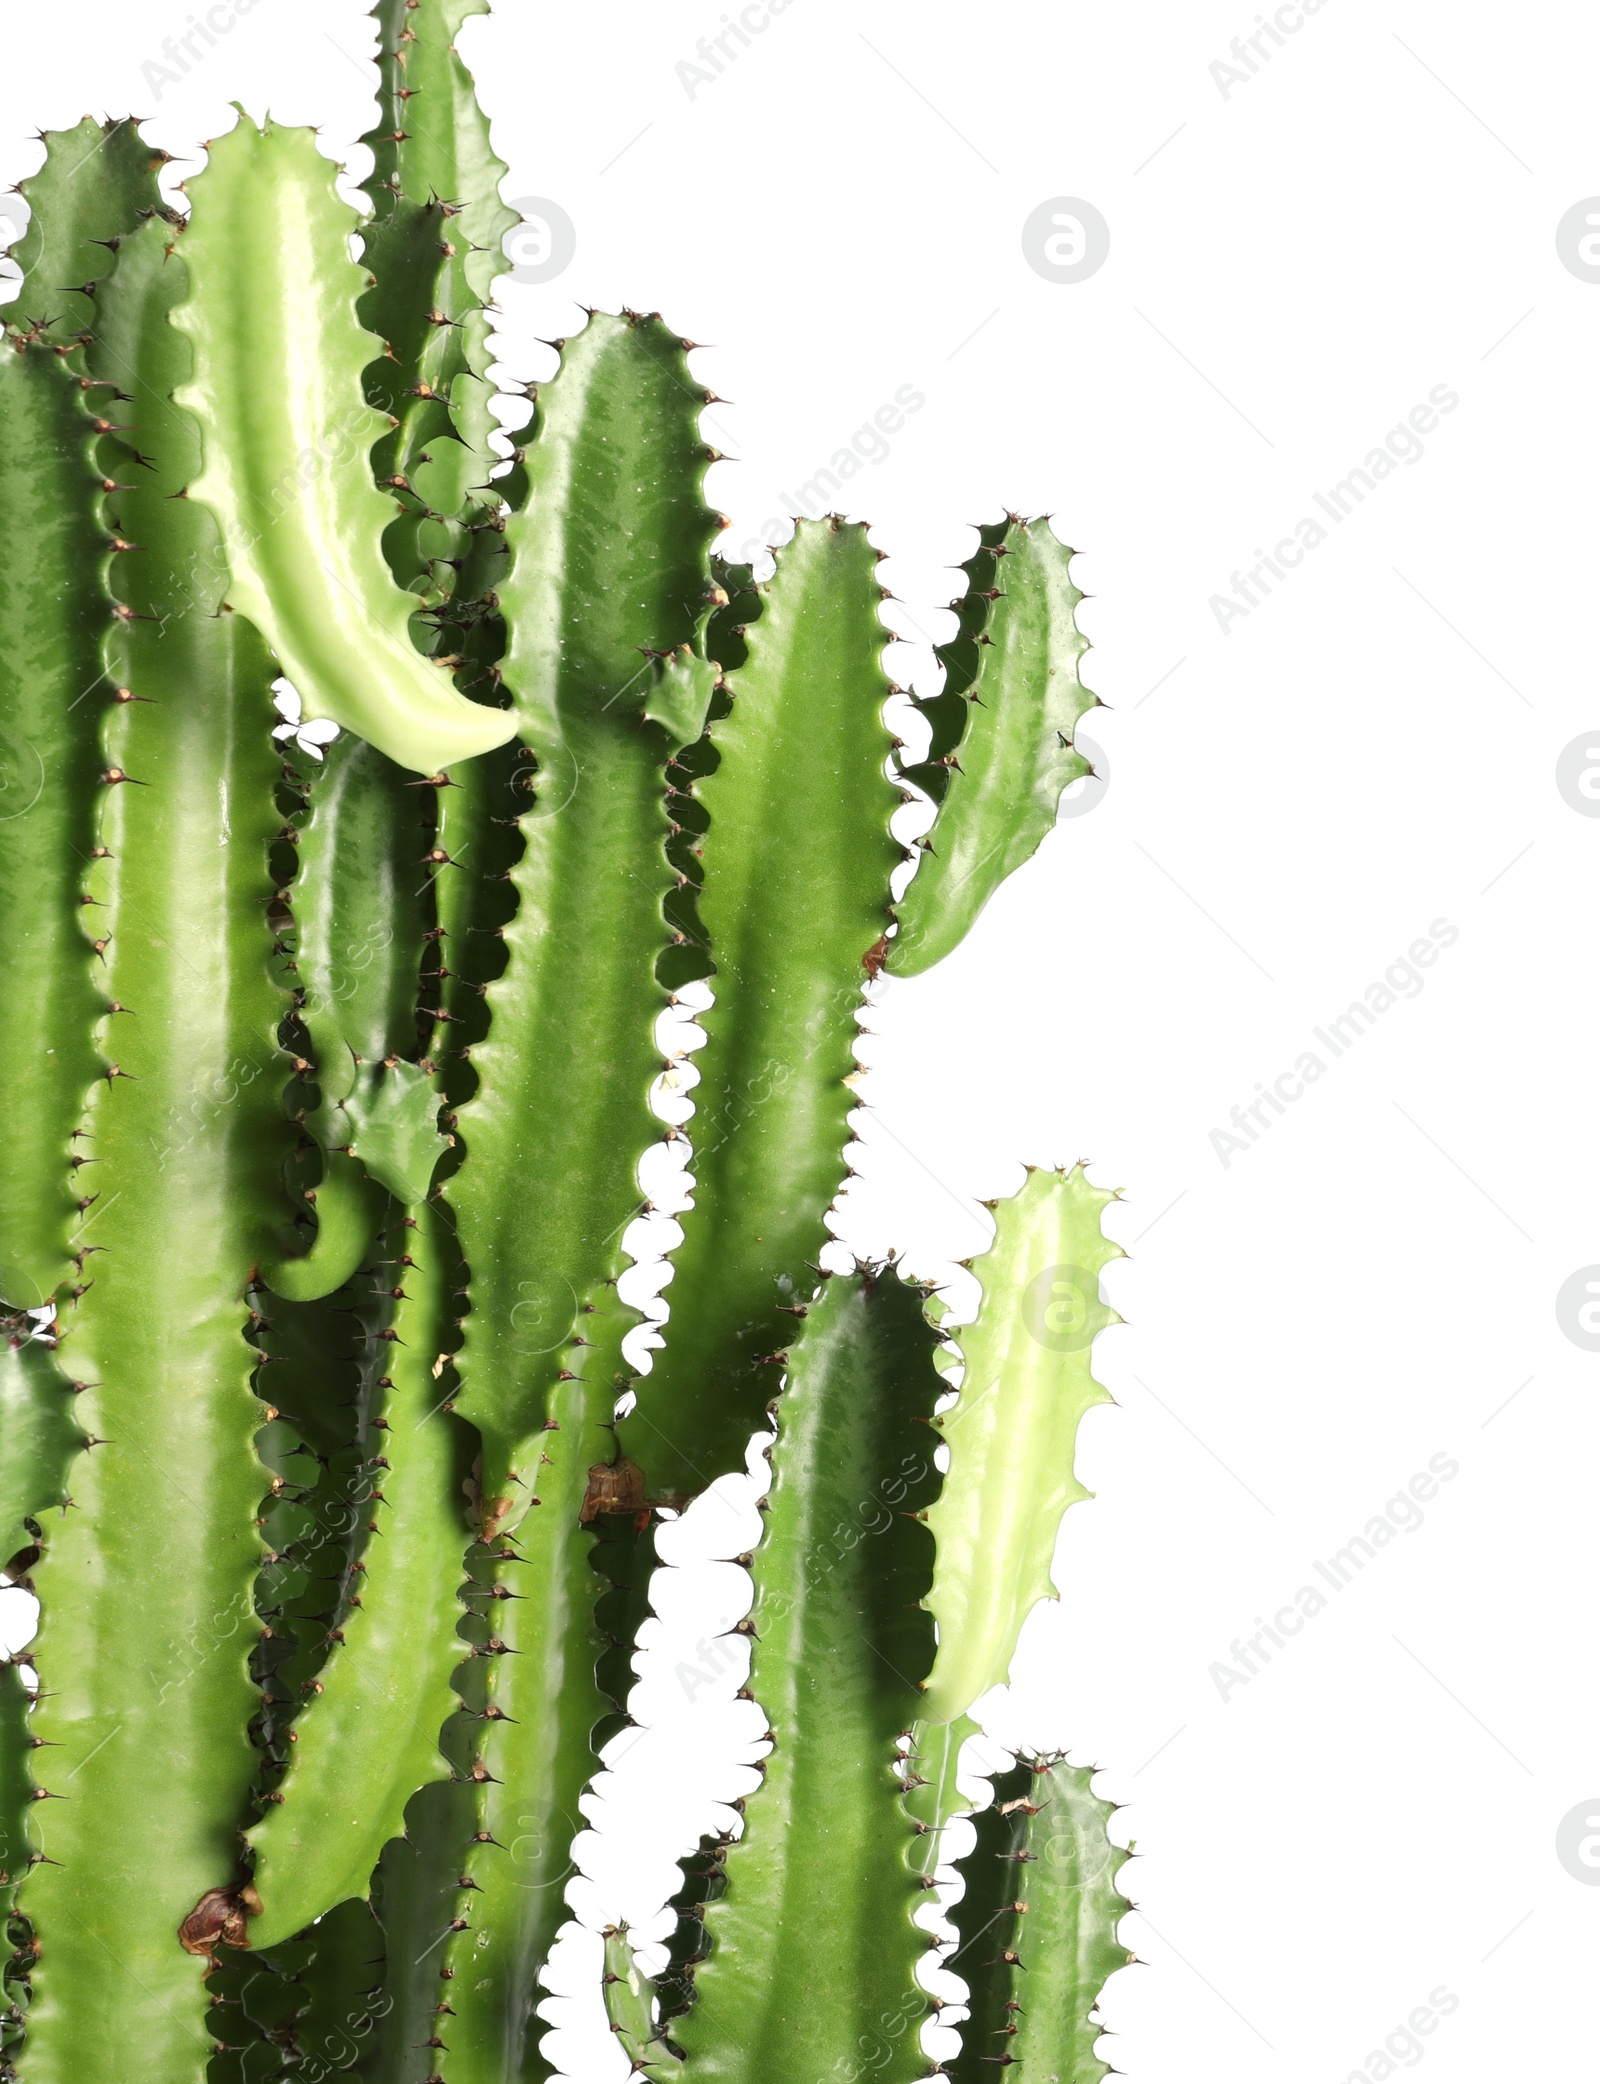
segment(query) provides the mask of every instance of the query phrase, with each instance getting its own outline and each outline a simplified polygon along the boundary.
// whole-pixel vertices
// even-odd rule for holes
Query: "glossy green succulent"
[[[538,2008],[600,1748],[622,1725],[655,1565],[653,1524],[763,1447],[772,1468],[745,1632],[771,1745],[741,1833],[689,1862],[661,1976],[608,1933],[604,1987],[616,2034],[639,2071],[779,2083],[924,2073],[925,1967],[944,1958],[972,1990],[962,2067],[1020,2057],[1095,2079],[1098,1990],[1119,1961],[1120,1861],[1086,1774],[1052,1759],[1020,1764],[979,1820],[952,1952],[924,1920],[964,1740],[1048,1574],[1093,1379],[1107,1195],[1075,1172],[1037,1172],[999,1213],[975,1321],[953,1328],[895,1264],[820,1271],[848,1161],[858,1019],[874,979],[938,961],[1052,827],[1085,708],[1069,549],[1015,516],[982,531],[915,757],[890,732],[877,550],[859,524],[802,521],[766,578],[718,562],[691,345],[652,314],[589,315],[521,430],[497,439],[488,300],[512,213],[454,36],[483,0],[379,0],[380,99],[365,213],[350,210],[310,132],[239,120],[177,201],[132,122],[48,136],[0,356],[0,883],[11,931],[13,1045],[0,1086],[0,1500],[11,1570],[42,1603],[35,1663],[0,1667],[0,1894],[12,1923],[4,2059],[25,2084],[191,2084],[350,2072],[396,2084],[504,2084],[551,2075]],[[657,1117],[658,1021],[692,979],[710,984],[688,1139],[693,1189],[651,1367],[619,1287]],[[892,815],[919,792],[937,812],[908,888]],[[278,721],[282,680],[325,730],[315,751]]]

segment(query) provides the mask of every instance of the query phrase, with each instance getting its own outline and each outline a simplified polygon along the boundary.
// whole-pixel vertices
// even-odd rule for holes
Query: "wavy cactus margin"
[[[745,1623],[769,1749],[738,1835],[705,1842],[685,1872],[666,1971],[652,1983],[622,1930],[607,1933],[603,1994],[636,2072],[800,2084],[859,2065],[919,2076],[932,1961],[968,1981],[960,2076],[1019,2059],[1098,2079],[1099,1990],[1121,1961],[1117,1849],[1087,1772],[1049,1756],[1020,1762],[978,1818],[950,1947],[926,1930],[963,1742],[1049,1580],[1101,1330],[1107,1191],[1043,1170],[997,1210],[976,1319],[958,1327],[895,1263],[820,1271],[850,1160],[857,1025],[871,979],[919,973],[952,952],[1053,826],[1087,708],[1070,552],[1041,520],[982,527],[917,755],[891,737],[877,546],[842,516],[800,523],[766,579],[717,560],[692,344],[651,313],[589,314],[519,432],[498,435],[490,298],[511,213],[456,37],[485,0],[378,0],[379,102],[364,216],[345,205],[311,133],[246,118],[212,144],[182,208],[159,185],[165,160],[127,120],[48,136],[0,355],[0,518],[13,582],[0,605],[0,871],[19,989],[0,1110],[11,1165],[0,1227],[0,1489],[11,1575],[41,1598],[37,1699],[16,1665],[0,1669],[0,1877],[13,1945],[3,2059],[24,2084],[115,2075],[155,2084],[345,2072],[401,2083],[496,2084],[551,2075],[539,2006],[599,1754],[624,1722],[660,1510],[683,1507],[761,1442],[772,1470]],[[641,1374],[624,1241],[656,1143],[657,1020],[691,978],[710,984],[688,1140],[692,1189],[653,1363]],[[936,815],[897,900],[896,804],[920,792]],[[325,729],[316,754],[273,740],[280,677]]]

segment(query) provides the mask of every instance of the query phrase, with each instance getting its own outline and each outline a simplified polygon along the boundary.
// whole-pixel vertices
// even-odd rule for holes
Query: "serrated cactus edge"
[[[655,312],[589,312],[544,383],[497,389],[494,288],[514,214],[458,42],[486,0],[377,0],[378,98],[365,210],[350,207],[313,132],[242,115],[179,194],[135,121],[47,135],[0,352],[0,747],[13,1038],[0,1093],[9,1171],[0,1214],[0,1561],[41,1600],[38,1646],[0,1670],[0,1892],[11,1942],[3,2070],[27,2084],[181,2084],[350,2072],[382,2084],[505,2084],[553,2075],[541,2005],[602,1751],[625,1726],[662,1514],[682,1510],[759,1443],[771,1468],[751,1572],[749,1687],[768,1719],[760,1786],[687,1863],[659,1976],[609,1927],[599,1994],[635,2074],[756,2084],[927,2074],[928,1970],[943,1957],[970,1989],[959,2077],[1017,2061],[1078,2084],[1102,2077],[1100,1990],[1126,1956],[1109,1806],[1055,1753],[1021,1759],[977,1817],[952,1950],[927,1929],[963,1749],[1050,1575],[1102,1329],[1108,1192],[1076,1169],[1035,1171],[996,1215],[968,1325],[894,1260],[824,1271],[855,1153],[857,1034],[871,997],[951,954],[1052,828],[1088,708],[1070,550],[1044,519],[986,523],[911,747],[892,735],[880,548],[857,520],[801,520],[766,574],[719,560],[694,343]],[[662,1140],[688,1147],[690,1192],[657,1330],[631,1300],[629,1231]],[[654,1112],[659,1020],[705,980],[692,1115],[680,1133]],[[920,793],[935,822],[909,850],[891,820]]]

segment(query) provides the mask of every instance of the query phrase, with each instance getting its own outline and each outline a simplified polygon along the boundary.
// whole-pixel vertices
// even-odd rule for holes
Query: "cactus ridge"
[[[275,1037],[284,1002],[271,977],[269,854],[277,824],[268,654],[243,616],[220,616],[215,532],[205,508],[182,497],[198,461],[196,429],[171,399],[189,364],[189,345],[167,320],[186,283],[172,228],[154,216],[121,241],[112,275],[95,292],[95,335],[83,350],[87,378],[127,399],[127,426],[95,431],[107,560],[103,652],[108,686],[126,696],[107,705],[89,898],[105,1014],[97,1034],[103,1072],[79,1147],[91,1162],[75,1240],[79,1273],[60,1314],[62,1365],[85,1386],[75,1408],[90,1447],[70,1474],[72,1503],[40,1564],[42,1697],[34,1715],[50,1761],[36,1815],[40,1854],[22,1894],[38,1947],[25,2057],[29,2084],[117,2070],[132,2020],[152,2072],[175,2079],[202,2074],[201,1969],[216,1935],[208,1921],[177,1935],[202,1893],[235,1870],[237,1818],[256,1765],[246,1730],[256,1698],[246,1665],[262,1489],[247,1287],[275,1223],[288,1214],[279,1181],[288,1135],[276,1094],[286,1063]]]
[[[1082,1164],[1056,1172],[1032,1169],[1020,1193],[997,1207],[995,1242],[973,1265],[983,1291],[976,1319],[953,1333],[965,1366],[958,1400],[938,1421],[950,1445],[950,1467],[940,1496],[929,1515],[939,1557],[928,1601],[939,1627],[939,1653],[920,1708],[923,1724],[952,1723],[1005,1676],[1023,1624],[1036,1602],[1055,1595],[1051,1563],[1060,1522],[1068,1506],[1090,1495],[1076,1479],[1073,1460],[1079,1424],[1088,1410],[1110,1398],[1091,1371],[1094,1340],[1121,1318],[1100,1297],[1100,1272],[1124,1251],[1102,1233],[1101,1214],[1118,1194],[1091,1186]]]
[[[32,211],[27,232],[11,251],[24,275],[0,344],[0,518],[8,580],[0,606],[0,837],[0,902],[7,920],[12,976],[12,1068],[0,1089],[0,1126],[7,1152],[7,1190],[0,1204],[0,1296],[16,1310],[44,1307],[70,1279],[84,1151],[76,1141],[100,1067],[91,1038],[103,1005],[89,944],[104,922],[85,930],[84,870],[94,851],[104,720],[118,690],[105,651],[109,598],[106,566],[118,535],[105,524],[101,439],[130,403],[117,382],[84,365],[99,289],[124,238],[162,210],[154,156],[128,121],[98,125],[87,119],[71,130],[45,135],[45,163],[19,186]]]
[[[572,1842],[586,1826],[579,1799],[597,1768],[597,1745],[616,1727],[631,1674],[608,1625],[641,1603],[650,1565],[649,1518],[637,1472],[617,1463],[612,1413],[626,1378],[620,1347],[633,1315],[616,1301],[595,1306],[553,1396],[537,1476],[537,1498],[515,1532],[482,1549],[469,1631],[475,1643],[478,1692],[463,1685],[463,1713],[476,1723],[469,1774],[477,1796],[475,1832],[462,1869],[464,1893],[445,1953],[451,2015],[437,2069],[448,2084],[494,2084],[505,2075],[540,2077],[553,2073],[540,2051],[538,1974],[566,1916],[565,1883],[576,1872]]]
[[[1136,1958],[1117,1939],[1119,1920],[1132,1906],[1117,1883],[1131,1852],[1114,1844],[1108,1829],[1116,1807],[1092,1792],[1093,1768],[1071,1767],[1058,1755],[1029,1756],[993,1781],[993,1804],[978,1815],[974,1848],[957,1865],[966,1887],[952,1914],[959,1939],[943,1961],[969,1984],[969,2007],[959,2056],[946,2067],[959,2084],[977,2084],[996,2066],[1047,2061],[1058,2075],[1097,2084],[1112,2072],[1095,2050],[1104,2024],[1095,2014],[1107,1978]]]
[[[695,1193],[673,1261],[666,1340],[621,1431],[625,1449],[648,1470],[653,1496],[683,1500],[737,1466],[771,1396],[830,1234],[826,1216],[845,1177],[859,1008],[888,925],[889,874],[904,856],[888,827],[896,796],[882,769],[891,743],[881,712],[888,695],[876,552],[863,526],[803,521],[758,595],[759,614],[738,629],[745,659],[725,676],[726,711],[709,732],[716,764],[686,788],[705,816],[697,916],[717,967],[688,1133]],[[796,792],[793,776],[805,769],[814,787]]]
[[[725,1855],[726,1888],[705,1910],[709,1957],[680,1971],[695,1987],[695,2002],[671,2030],[691,2073],[742,2081],[813,2078],[867,2047],[874,2067],[891,2080],[924,2074],[918,2033],[931,2005],[916,1976],[927,1942],[913,1916],[930,1886],[914,1862],[915,1825],[905,1810],[897,1740],[911,1725],[934,1650],[932,1625],[921,1605],[934,1565],[925,1515],[940,1486],[929,1422],[944,1385],[932,1361],[937,1338],[922,1316],[926,1294],[887,1267],[828,1277],[807,1310],[776,1409],[764,1537],[750,1562],[756,1595],[745,1629],[753,1642],[750,1684],[774,1730],[760,1788],[743,1804],[745,1830]]]
[[[306,716],[352,727],[402,765],[422,774],[505,741],[510,723],[456,692],[441,661],[426,659],[411,637],[415,600],[395,584],[379,547],[391,504],[352,459],[369,452],[385,421],[364,397],[363,372],[381,346],[356,316],[363,276],[347,251],[356,216],[336,194],[333,165],[317,152],[311,133],[268,124],[262,131],[244,119],[209,147],[207,168],[188,185],[193,210],[184,241],[193,294],[173,315],[196,347],[194,375],[180,398],[205,430],[205,465],[191,492],[218,515],[230,568],[229,603],[257,623],[304,703]]]
[[[959,945],[1001,883],[1030,858],[1053,826],[1064,790],[1092,770],[1073,740],[1081,716],[1101,703],[1082,683],[1078,665],[1089,644],[1074,619],[1083,597],[1069,577],[1073,550],[1057,540],[1046,516],[1030,523],[1015,515],[979,529],[980,547],[963,566],[968,589],[953,603],[959,634],[936,652],[946,675],[941,693],[916,700],[929,725],[930,743],[925,760],[902,767],[906,781],[922,789],[938,806],[934,827],[918,844],[921,862],[898,907],[899,927],[886,959],[894,975],[917,975]]]
[[[689,378],[684,346],[657,317],[596,315],[564,349],[560,375],[542,389],[528,460],[530,505],[508,525],[512,564],[499,589],[512,637],[503,672],[532,762],[514,775],[526,848],[509,871],[517,905],[503,926],[504,968],[486,987],[487,1037],[470,1048],[475,1088],[457,1111],[465,1158],[447,1186],[471,1280],[459,1407],[484,1435],[484,1532],[515,1529],[530,1497],[529,1471],[564,1347],[586,1302],[627,1268],[621,1236],[642,1205],[637,1166],[662,1133],[648,1096],[662,1063],[651,1029],[666,1000],[655,973],[670,936],[662,906],[671,887],[666,772],[674,737],[648,715],[656,688],[680,645],[692,645],[714,596],[707,553],[716,522],[700,491],[709,455],[698,431],[702,394]],[[528,1239],[525,1182],[530,1169],[542,1181],[539,1239]]]
[[[652,312],[588,313],[517,431],[493,372],[494,284],[515,213],[456,38],[488,0],[377,0],[378,103],[364,216],[346,206],[311,132],[246,119],[209,146],[184,219],[161,196],[162,153],[123,120],[47,135],[0,354],[0,516],[12,582],[0,604],[0,886],[15,973],[0,1256],[0,1563],[40,1597],[39,1671],[0,1666],[0,1899],[12,1951],[0,2070],[34,2084],[124,2075],[146,2084],[359,2074],[379,2084],[494,2084],[553,2075],[538,2009],[600,1755],[625,1724],[660,1512],[685,1506],[762,1440],[773,1472],[752,1573],[750,1686],[770,1720],[758,1789],[685,1866],[664,1972],[644,1977],[625,1927],[605,1933],[604,2001],[636,2075],[807,2084],[826,2074],[926,2075],[928,1905],[966,1737],[1050,1577],[1081,1418],[1096,1403],[1106,1194],[1076,1169],[1034,1174],[998,1215],[970,1326],[888,1264],[821,1270],[853,1159],[857,1036],[881,973],[914,975],[952,951],[1055,823],[1088,708],[1070,548],[1016,514],[981,529],[917,761],[889,733],[878,548],[841,516],[800,522],[767,580],[717,557],[693,345]],[[1100,1990],[1122,1961],[1118,1849],[1086,1769],[1023,1758],[975,1820],[953,1955],[971,1994],[957,2075],[1023,2060],[1097,2080]],[[658,1016],[709,980],[688,1137],[691,1189],[652,1365],[626,1287],[643,1167],[660,1145]],[[898,904],[895,803],[920,790],[936,815]]]

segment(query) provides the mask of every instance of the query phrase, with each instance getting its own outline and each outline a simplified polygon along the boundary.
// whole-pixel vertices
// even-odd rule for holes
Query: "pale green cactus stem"
[[[929,721],[932,739],[925,759],[904,769],[907,779],[928,791],[940,809],[918,869],[898,907],[899,928],[886,957],[891,973],[910,976],[928,969],[962,941],[999,885],[1030,858],[1055,824],[1063,791],[1092,770],[1072,741],[1079,721],[1100,699],[1082,685],[1078,664],[1089,645],[1074,620],[1082,595],[1069,577],[1073,551],[1057,541],[1046,518],[1029,523],[1014,515],[979,530],[980,548],[964,565],[969,590],[953,604],[961,624],[956,638],[938,651],[946,675],[942,692],[917,704]]]
[[[811,2084],[860,2059],[889,2081],[925,2075],[919,2032],[932,2007],[916,1976],[928,1939],[912,1918],[928,1887],[911,1860],[915,1827],[905,1809],[895,1741],[911,1724],[935,1645],[923,1602],[935,1561],[924,1521],[939,1486],[929,1421],[944,1384],[932,1362],[936,1337],[922,1316],[923,1295],[887,1268],[824,1281],[790,1354],[787,1385],[777,1403],[772,1487],[753,1571],[751,1688],[775,1731],[761,1786],[745,1803],[745,1833],[726,1853],[726,1892],[705,1911],[710,1955],[693,1973],[696,2001],[670,2032],[687,2053],[687,2075],[755,2084]]]
[[[983,1294],[977,1318],[954,1333],[965,1364],[958,1403],[938,1420],[950,1447],[950,1468],[929,1518],[939,1557],[927,1603],[939,1626],[939,1650],[919,1710],[923,1724],[951,1724],[1005,1677],[1024,1621],[1038,1601],[1055,1595],[1051,1561],[1062,1517],[1071,1504],[1088,1496],[1072,1466],[1082,1416],[1110,1397],[1090,1371],[1095,1336],[1121,1319],[1099,1296],[1100,1270],[1124,1253],[1101,1230],[1101,1213],[1118,1195],[1091,1186],[1081,1165],[1068,1172],[1032,1171],[1020,1194],[997,1207],[995,1244],[975,1265]]]
[[[45,1683],[35,1730],[49,1744],[35,1823],[42,1855],[22,1894],[39,1948],[21,2074],[32,2084],[114,2075],[199,2084],[209,2056],[199,1960],[177,1938],[202,1893],[235,1870],[238,1818],[257,1763],[246,1730],[257,1697],[247,1672],[264,1474],[252,1447],[263,1413],[252,1393],[247,1284],[287,1207],[279,1181],[289,1139],[277,1093],[289,1066],[274,1037],[286,1002],[270,978],[269,851],[277,826],[269,655],[253,628],[202,586],[217,544],[206,508],[181,496],[199,463],[196,430],[170,398],[189,370],[190,345],[168,320],[185,278],[170,229],[156,218],[122,244],[113,278],[97,291],[89,375],[129,400],[127,435],[103,435],[104,533],[140,550],[117,554],[106,605],[106,665],[120,700],[107,726],[93,914],[109,1011],[100,1034],[104,1073],[85,1138],[89,1192],[78,1236],[80,1292],[62,1315],[62,1365],[85,1385],[77,1414],[96,1443],[71,1474],[72,1502],[36,1575],[43,1609],[38,1656]],[[205,1915],[187,1929],[192,1948],[214,1943],[218,1927]]]
[[[206,170],[190,184],[193,217],[184,239],[193,295],[173,316],[196,346],[194,374],[180,398],[204,430],[205,466],[191,493],[214,508],[222,527],[229,602],[261,628],[309,716],[350,727],[401,765],[425,774],[506,741],[513,721],[456,693],[443,666],[419,652],[409,627],[416,600],[396,586],[378,546],[393,507],[372,482],[367,458],[384,422],[364,398],[361,373],[382,348],[355,316],[364,276],[347,252],[357,216],[335,193],[335,168],[318,153],[311,132],[241,121],[211,146]]]

